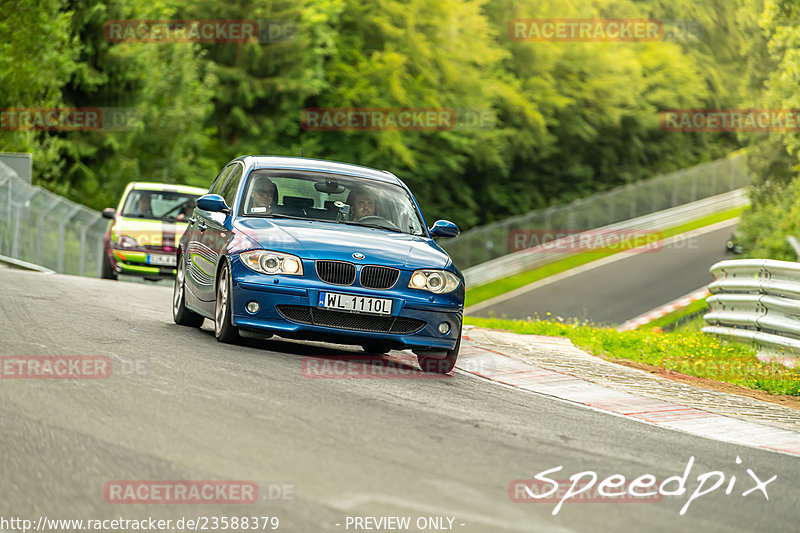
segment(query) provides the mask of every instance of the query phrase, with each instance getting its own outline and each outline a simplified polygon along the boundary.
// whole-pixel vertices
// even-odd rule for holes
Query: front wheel
[[[215,308],[215,336],[218,341],[225,343],[233,343],[238,342],[241,338],[237,329],[232,323],[232,283],[230,273],[230,268],[226,261],[220,271],[217,286]]]
[[[107,254],[104,253],[102,261],[101,270],[101,278],[104,279],[117,280],[118,276],[111,266],[110,259]]]
[[[447,356],[443,359],[437,359],[420,355],[417,356],[419,366],[424,372],[442,374],[446,374],[452,371],[456,364],[460,347],[461,337],[461,328],[459,328],[459,334],[455,345],[453,349],[447,351]]]
[[[178,259],[178,265],[173,292],[173,318],[175,323],[182,326],[201,327],[204,321],[204,317],[186,308],[185,303],[185,266],[183,256]]]

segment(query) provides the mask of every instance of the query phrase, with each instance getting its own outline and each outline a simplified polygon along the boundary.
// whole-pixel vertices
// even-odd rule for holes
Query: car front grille
[[[419,331],[426,323],[420,320],[402,317],[382,316],[350,313],[320,309],[306,306],[280,305],[276,307],[279,313],[286,319],[297,323],[341,329],[350,330],[382,333],[403,334],[409,334]]]
[[[363,267],[360,274],[360,283],[362,287],[377,289],[387,289],[392,287],[396,282],[400,273],[398,269],[385,267],[368,265]]]
[[[315,266],[318,277],[323,281],[328,283],[340,285],[351,285],[355,280],[356,272],[355,265],[351,263],[339,261],[321,260],[315,262]]]

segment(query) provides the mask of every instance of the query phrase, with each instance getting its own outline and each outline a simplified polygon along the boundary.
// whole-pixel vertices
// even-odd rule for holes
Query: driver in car
[[[250,213],[268,214],[272,214],[276,206],[278,198],[277,186],[268,178],[264,176],[256,176],[253,183],[250,206]]]
[[[349,194],[346,203],[350,205],[350,212],[351,220],[356,221],[369,216],[376,216],[375,203],[375,199],[372,193],[366,189],[353,189]]]
[[[188,200],[185,204],[181,209],[177,217],[177,221],[182,221],[190,217],[193,213],[194,209],[196,206],[196,200]]]
[[[139,196],[137,203],[135,205],[134,209],[129,212],[129,215],[133,216],[144,217],[151,217],[153,216],[151,204],[151,198],[150,194],[146,192],[142,192]]]

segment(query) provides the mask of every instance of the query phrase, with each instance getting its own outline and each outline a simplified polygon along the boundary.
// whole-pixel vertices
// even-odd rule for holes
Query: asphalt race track
[[[0,379],[0,516],[37,520],[42,516],[65,519],[170,519],[229,516],[279,517],[279,532],[391,531],[364,520],[357,530],[355,517],[441,518],[444,527],[463,532],[674,531],[797,531],[800,514],[800,459],[788,455],[722,443],[636,422],[543,396],[504,387],[460,371],[445,379],[312,379],[303,374],[304,356],[334,360],[357,354],[359,350],[277,340],[249,340],[239,347],[216,343],[208,320],[202,330],[175,326],[171,317],[171,289],[163,287],[0,269],[0,353],[4,356],[108,356],[112,362],[112,374],[104,379]],[[561,465],[565,469],[548,477],[561,480],[583,471],[595,471],[600,479],[621,473],[629,480],[648,473],[660,480],[683,475],[691,456],[695,459],[683,494],[655,502],[567,503],[554,516],[555,502],[511,502],[509,484]],[[259,485],[259,501],[248,504],[204,504],[108,503],[104,487],[120,480],[247,480]],[[715,470],[724,475],[724,486],[735,483],[729,496],[722,488],[692,501],[684,516],[679,513],[700,486],[698,476]],[[759,489],[741,496],[755,484],[747,468],[763,481],[778,475],[767,487],[768,501]]]
[[[716,230],[667,245],[655,250],[636,254],[624,252],[618,255],[620,260],[539,287],[519,295],[469,313],[473,316],[522,319],[538,316],[544,319],[549,311],[551,317],[574,318],[607,325],[620,324],[650,310],[687,294],[710,283],[713,279],[708,270],[711,265],[723,259],[736,257],[726,253],[725,244],[735,228],[734,222]]]

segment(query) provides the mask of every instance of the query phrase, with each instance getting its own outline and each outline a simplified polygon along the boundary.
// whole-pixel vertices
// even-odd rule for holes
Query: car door
[[[230,237],[230,221],[234,213],[214,213],[198,209],[197,226],[203,257],[198,259],[198,267],[206,281],[198,295],[201,300],[208,301],[213,301],[215,297],[214,285],[213,280],[216,274],[220,258],[224,253]],[[236,196],[243,174],[244,166],[241,162],[236,162],[230,165],[230,171],[226,173],[223,185],[218,193],[224,198],[228,206],[233,209]]]
[[[209,240],[206,233],[211,213],[196,207],[190,220],[186,231],[188,235],[186,252],[188,257],[187,274],[187,286],[194,296],[201,300],[206,301],[213,298],[213,281],[215,261],[213,251],[213,247],[209,246]],[[208,194],[219,194],[225,184],[227,179],[236,168],[234,164],[229,164],[221,170],[209,189]]]

